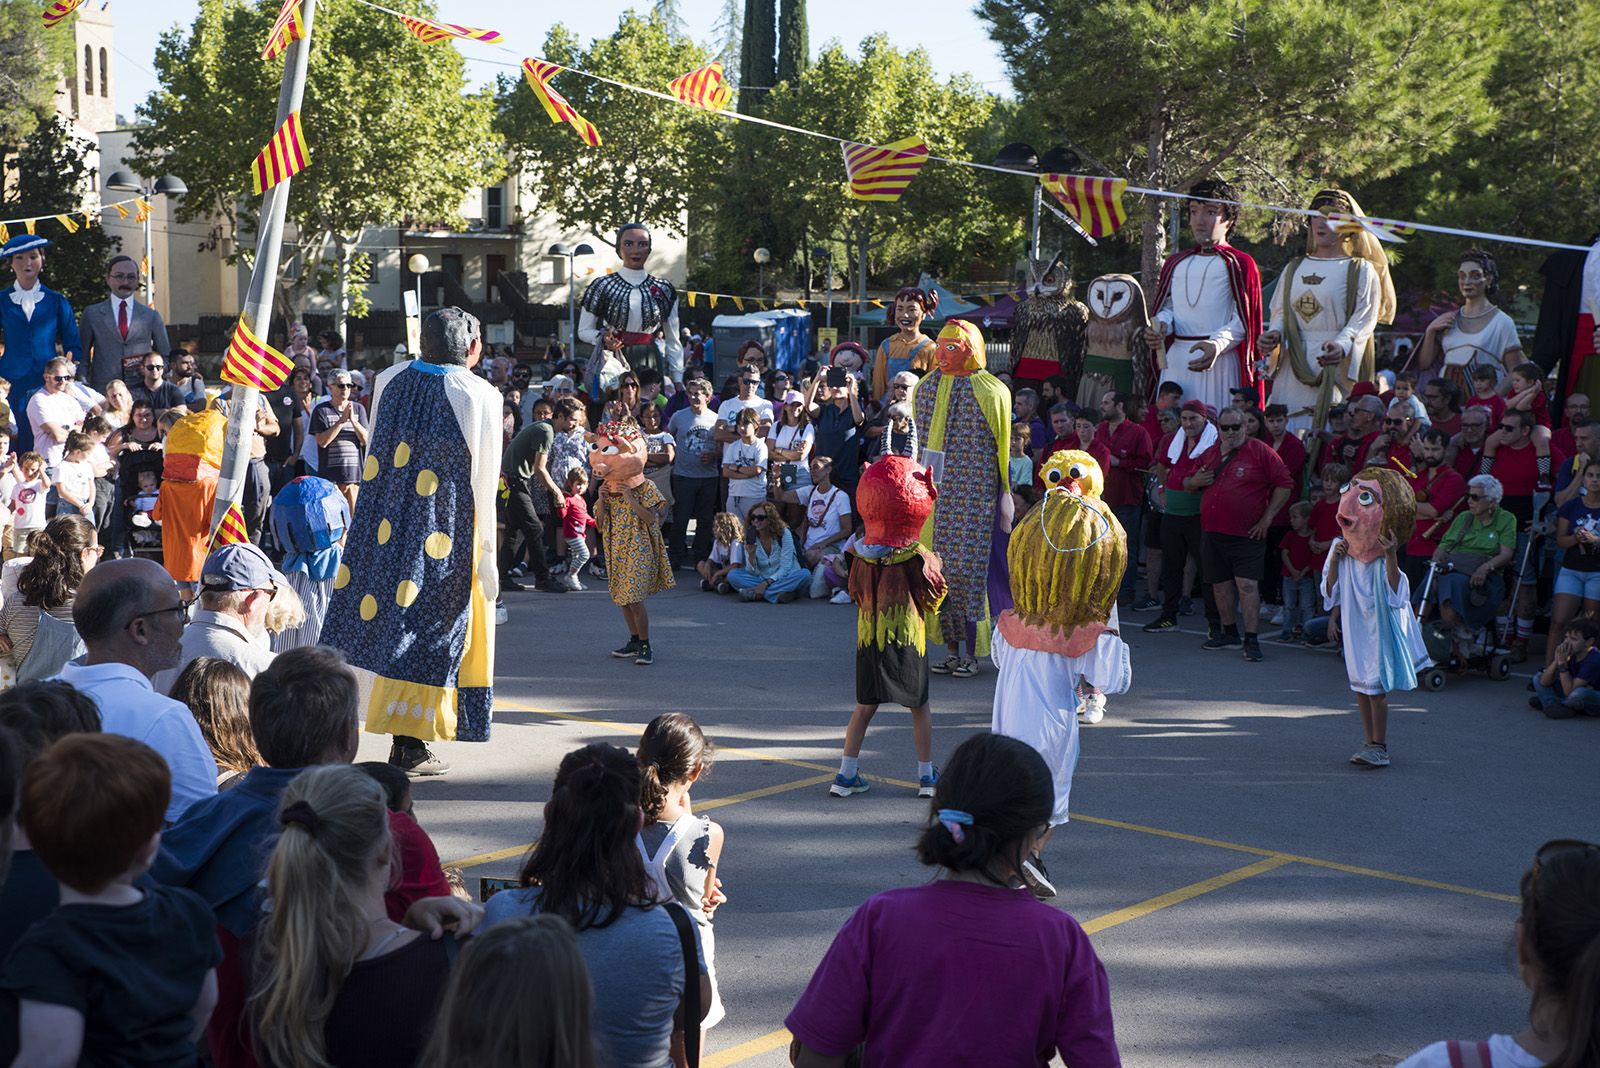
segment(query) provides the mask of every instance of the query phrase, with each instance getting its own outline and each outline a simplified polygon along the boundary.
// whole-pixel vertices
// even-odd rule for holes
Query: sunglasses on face
[[[1473,502],[1481,501],[1486,499],[1486,495],[1481,493],[1475,494],[1469,493],[1467,499]]]
[[[1383,425],[1388,426],[1399,427],[1404,425],[1404,419],[1385,419]]]
[[[1220,430],[1227,431],[1232,431],[1242,429],[1242,424],[1238,422],[1232,423],[1219,423],[1218,425]]]
[[[66,375],[58,375],[50,376],[51,380],[58,383],[63,383],[75,381],[75,375],[71,374]]]
[[[1503,423],[1499,425],[1499,429],[1504,432],[1511,433],[1517,432],[1520,428],[1520,426],[1516,424],[1507,424]]]
[[[760,385],[760,380],[756,378],[740,379],[744,384],[755,385]]]

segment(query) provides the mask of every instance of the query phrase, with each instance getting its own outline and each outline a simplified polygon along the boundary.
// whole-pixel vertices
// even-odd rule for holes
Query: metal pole
[[[567,253],[569,267],[568,272],[569,332],[568,345],[570,349],[569,358],[575,359],[578,350],[576,328],[575,289],[575,253]]]
[[[254,333],[265,342],[268,338],[287,208],[292,178],[287,178],[267,190],[263,201],[254,264],[242,314]],[[257,388],[234,385],[221,472],[211,523],[213,537],[229,507],[242,501],[259,396]],[[274,131],[302,106],[315,14],[315,0],[301,0],[305,36],[290,43],[287,50]]]
[[[1042,190],[1042,184],[1037,178],[1033,191],[1028,255],[1030,260],[1029,269],[1030,281],[1034,270],[1032,261],[1041,257],[1038,249],[1040,230],[1040,221]]]
[[[831,329],[832,295],[832,277],[834,264],[831,245],[828,250],[827,262],[828,266],[827,289],[826,320],[826,326]]]
[[[146,212],[143,225],[144,255],[147,267],[146,288],[147,301],[152,309],[155,309],[156,290],[154,265],[152,247],[152,225],[151,216],[153,212],[153,186],[143,191],[147,201],[152,204],[151,210]],[[161,354],[166,356],[171,354]]]

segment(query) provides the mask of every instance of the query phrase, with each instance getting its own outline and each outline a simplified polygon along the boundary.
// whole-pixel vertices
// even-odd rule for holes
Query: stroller
[[[1493,681],[1506,681],[1511,673],[1509,635],[1499,631],[1492,616],[1480,627],[1452,626],[1440,618],[1427,619],[1429,596],[1438,576],[1454,573],[1456,568],[1447,560],[1441,564],[1430,562],[1418,612],[1424,644],[1435,665],[1418,674],[1418,683],[1429,691],[1443,690],[1447,679],[1446,666],[1461,671],[1483,672]],[[1537,539],[1535,531],[1530,533],[1517,568],[1515,582],[1509,587],[1509,595],[1514,597],[1521,584]]]
[[[149,516],[146,501],[140,498],[141,475],[148,474],[153,476],[154,486],[159,488],[164,461],[163,452],[156,450],[134,452],[125,452],[120,456],[117,482],[124,529],[127,533],[127,547],[134,555],[160,558],[162,551],[160,523]]]

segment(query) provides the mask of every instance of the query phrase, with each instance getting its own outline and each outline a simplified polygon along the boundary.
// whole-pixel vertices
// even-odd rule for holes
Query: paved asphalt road
[[[1119,1042],[1130,1067],[1389,1066],[1431,1040],[1517,1030],[1527,1003],[1509,952],[1518,881],[1540,842],[1561,835],[1597,840],[1599,722],[1550,722],[1526,708],[1522,680],[1454,679],[1441,694],[1410,693],[1392,702],[1391,769],[1365,772],[1345,762],[1362,740],[1339,658],[1269,643],[1264,664],[1245,664],[1237,652],[1204,653],[1196,633],[1144,635],[1129,617],[1135,684],[1085,736],[1070,825],[1056,834],[1046,858],[1062,892],[1057,902],[1087,926],[1110,975]],[[894,779],[848,801],[826,795],[853,695],[854,609],[814,601],[774,607],[703,594],[685,584],[650,601],[657,663],[645,669],[607,655],[627,635],[599,580],[586,594],[510,594],[511,621],[499,630],[496,726],[491,744],[440,746],[456,769],[446,778],[416,784],[417,813],[446,861],[471,859],[467,877],[514,875],[520,848],[535,838],[552,774],[562,753],[594,739],[629,745],[658,711],[690,711],[722,751],[694,800],[728,831],[723,873],[730,902],[717,914],[718,965],[729,1018],[710,1035],[708,1065],[786,1065],[783,1020],[840,924],[872,892],[929,878],[910,850],[927,808],[914,798],[909,716],[885,707],[866,740],[862,772]],[[989,664],[977,679],[933,678],[936,761],[989,720],[995,674]],[[361,758],[382,759],[385,741],[368,736]]]

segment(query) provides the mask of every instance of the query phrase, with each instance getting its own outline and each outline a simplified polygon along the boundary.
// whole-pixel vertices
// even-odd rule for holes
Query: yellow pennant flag
[[[24,225],[27,231],[31,235],[36,234],[36,219],[29,219],[24,221]]]
[[[126,220],[130,214],[126,206],[120,203],[110,205],[118,212],[120,219]]]
[[[744,302],[742,298],[735,296],[730,297],[730,298],[738,311],[744,311]]]
[[[723,66],[719,60],[680,76],[669,83],[669,90],[674,97],[683,103],[714,112],[720,112],[731,99],[732,89],[725,83]]]
[[[577,113],[559,92],[549,84],[554,75],[562,69],[559,65],[529,58],[524,60],[522,66],[528,83],[553,122],[570,124],[589,147],[598,147],[602,142],[598,132],[594,125]]]
[[[10,232],[8,227],[4,224],[0,224],[0,245],[10,241]]]
[[[213,546],[219,548],[223,546],[248,542],[249,538],[240,504],[234,501],[226,510],[213,537]]]
[[[694,291],[687,291],[687,306],[692,309],[696,307],[696,301],[699,294]]]
[[[78,229],[78,224],[73,221],[69,215],[63,214],[59,214],[54,218],[70,233],[76,233]]]

